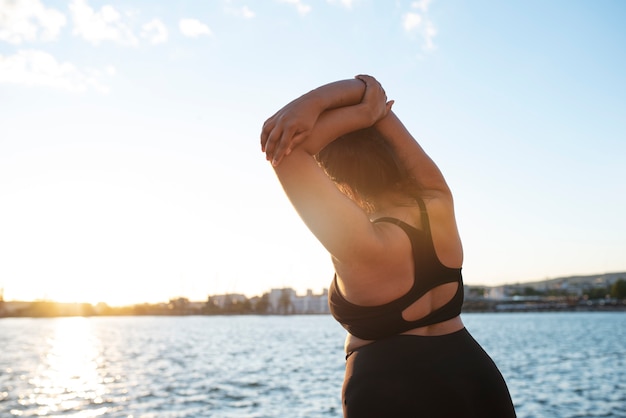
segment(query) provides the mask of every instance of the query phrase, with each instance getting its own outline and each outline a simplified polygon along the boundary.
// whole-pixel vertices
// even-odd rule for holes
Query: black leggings
[[[492,360],[465,328],[451,334],[432,337],[400,335],[380,340],[360,348],[347,357],[345,380],[342,393],[344,416],[350,418],[378,417],[383,418],[391,417],[462,418],[508,418],[516,416],[508,389],[502,376]]]

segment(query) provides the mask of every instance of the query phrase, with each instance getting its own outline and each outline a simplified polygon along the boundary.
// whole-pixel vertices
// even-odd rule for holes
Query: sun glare
[[[101,407],[106,390],[99,373],[100,351],[100,342],[91,332],[89,320],[78,317],[57,319],[55,332],[48,341],[48,346],[35,374],[30,383],[34,389],[27,399],[23,399],[23,404],[30,404],[38,408],[37,415],[45,415],[71,411],[90,411],[87,415],[81,414],[81,416],[100,416],[105,413],[107,408]]]

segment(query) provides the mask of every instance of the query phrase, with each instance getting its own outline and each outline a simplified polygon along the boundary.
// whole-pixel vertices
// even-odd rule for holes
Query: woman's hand
[[[264,123],[261,134],[261,147],[267,158],[275,166],[296,147],[306,141],[315,129],[321,114],[331,109],[352,108],[359,116],[356,121],[354,117],[337,120],[336,127],[337,135],[330,139],[331,141],[338,136],[349,131],[342,132],[345,127],[350,125],[353,130],[373,125],[387,115],[394,101],[387,102],[385,91],[375,78],[365,75],[358,75],[356,79],[339,81],[322,86],[294,100],[286,105]]]
[[[325,110],[319,106],[314,98],[306,95],[304,95],[286,105],[264,123],[261,135],[261,143],[262,151],[266,153],[266,159],[271,162],[274,166],[278,165],[284,156],[289,154],[293,148],[304,141],[310,133],[314,126],[319,116]]]
[[[372,125],[385,117],[390,111],[394,101],[387,101],[387,97],[385,91],[380,84],[374,77],[367,75],[357,75],[356,78],[364,82],[366,86],[365,92],[361,102],[364,107],[369,110],[372,121]]]

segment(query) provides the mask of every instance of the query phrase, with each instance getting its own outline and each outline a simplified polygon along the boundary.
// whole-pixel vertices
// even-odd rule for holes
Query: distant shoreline
[[[315,294],[310,290],[304,295],[298,295],[294,289],[286,287],[270,290],[262,295],[249,298],[241,294],[209,295],[205,301],[192,301],[184,297],[172,298],[167,302],[153,304],[143,303],[112,308],[105,303],[92,304],[86,303],[59,303],[52,301],[4,301],[0,292],[0,317],[27,317],[31,318],[81,316],[87,317],[100,316],[138,316],[241,315],[283,315],[306,314],[310,315],[329,314],[327,288],[320,294]],[[519,283],[492,287],[486,286],[464,285],[463,313],[484,312],[589,312],[626,311],[626,272],[619,272],[585,276],[572,276],[541,281]]]
[[[296,313],[223,312],[206,312],[190,311],[180,312],[157,305],[142,305],[114,308],[108,307],[106,312],[97,312],[95,306],[88,304],[60,303],[48,302],[16,302],[24,305],[23,309],[9,312],[3,311],[0,303],[0,319],[7,318],[52,318],[75,317],[106,317],[139,316],[160,316],[164,317],[183,316],[291,316],[314,315],[330,315],[326,312]],[[546,301],[521,302],[513,303],[509,301],[467,301],[461,313],[539,313],[562,312],[626,312],[626,301],[613,301],[609,303],[577,304],[566,304],[562,302]]]

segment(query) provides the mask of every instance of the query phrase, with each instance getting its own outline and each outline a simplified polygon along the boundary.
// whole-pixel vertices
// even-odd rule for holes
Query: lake
[[[343,329],[328,315],[309,316],[223,316],[58,318],[46,319],[0,318],[0,417],[62,416],[67,417],[144,417],[148,418],[247,417],[342,417],[340,395],[344,369]],[[530,313],[464,314],[463,319],[468,329],[494,359],[507,381],[519,418],[626,417],[626,313],[604,313]]]

